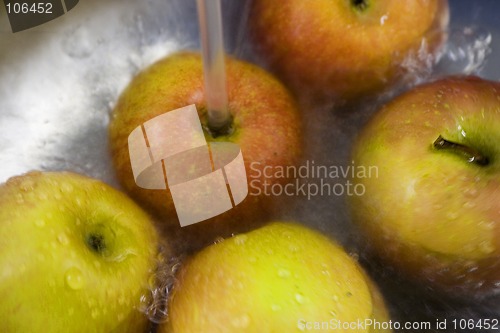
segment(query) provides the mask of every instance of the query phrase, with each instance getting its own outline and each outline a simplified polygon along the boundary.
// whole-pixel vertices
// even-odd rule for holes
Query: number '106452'
[[[11,3],[6,4],[6,8],[8,13],[19,14],[26,14],[30,13],[39,14],[52,14],[52,3],[44,3],[35,3],[31,4],[25,3],[15,3],[11,4]]]

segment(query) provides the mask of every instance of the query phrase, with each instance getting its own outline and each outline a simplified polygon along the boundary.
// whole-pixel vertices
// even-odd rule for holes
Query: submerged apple
[[[444,40],[444,30],[448,22],[448,4],[446,0],[316,0],[312,1],[296,0],[279,1],[253,0],[250,18],[254,39],[261,53],[283,80],[301,93],[308,91],[324,93],[342,98],[351,98],[376,91],[398,80],[409,71],[417,71],[436,60],[436,54]]]
[[[355,221],[359,224],[378,254],[407,274],[435,287],[456,292],[463,291],[498,291],[500,281],[500,83],[474,77],[451,77],[417,87],[397,98],[382,108],[362,131],[354,148],[353,159],[357,165],[378,166],[378,177],[354,179],[356,183],[366,187],[365,196],[352,197],[352,213]]]
[[[185,262],[178,273],[170,300],[168,321],[159,328],[160,333],[206,332],[281,332],[322,331],[391,332],[375,325],[389,324],[389,319],[380,293],[356,262],[338,245],[317,232],[294,223],[275,222],[253,231],[230,238],[206,248]],[[361,322],[365,327],[355,326]]]
[[[150,278],[155,271],[158,246],[157,234],[147,215],[124,195],[102,183],[79,175],[67,173],[32,173],[13,178],[0,187],[0,331],[5,333],[22,332],[146,332],[149,326],[149,320],[139,309],[142,296],[148,292]]]
[[[212,133],[208,127],[203,75],[202,60],[200,54],[185,52],[171,55],[154,64],[135,77],[121,96],[114,111],[110,127],[110,140],[114,164],[121,183],[131,196],[160,216],[164,226],[169,227],[171,233],[181,233],[182,247],[198,247],[195,243],[203,245],[211,242],[218,237],[228,236],[235,232],[247,230],[255,223],[259,223],[265,217],[257,217],[265,214],[268,200],[250,193],[242,203],[220,216],[182,228],[180,228],[170,191],[144,189],[136,185],[132,171],[128,145],[128,137],[133,130],[155,117],[192,104],[196,105],[201,122],[205,130],[205,137],[208,142],[229,142],[237,144],[241,149],[248,180],[262,177],[256,186],[264,186],[264,180],[270,183],[283,182],[283,179],[266,179],[262,169],[266,167],[294,165],[298,160],[301,150],[301,120],[294,100],[286,89],[275,78],[256,66],[230,58],[226,61],[226,69],[229,109],[233,121],[225,132]],[[185,169],[196,168],[195,162],[185,165]],[[193,199],[192,210],[197,209],[197,202]],[[252,169],[259,172],[252,176]]]

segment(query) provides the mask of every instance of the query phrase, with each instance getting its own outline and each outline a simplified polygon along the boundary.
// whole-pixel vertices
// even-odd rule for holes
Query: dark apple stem
[[[477,164],[483,166],[488,165],[489,161],[488,158],[481,154],[480,152],[473,148],[462,144],[452,142],[445,139],[440,135],[437,139],[433,144],[434,148],[441,150],[449,150],[462,155],[467,158],[468,162]]]
[[[368,0],[351,0],[352,5],[357,9],[360,11],[364,11],[368,6]]]

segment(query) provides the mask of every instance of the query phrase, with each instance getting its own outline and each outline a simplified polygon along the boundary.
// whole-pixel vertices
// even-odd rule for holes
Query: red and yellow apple
[[[373,117],[362,131],[355,144],[352,159],[359,166],[379,168],[375,178],[362,177],[354,179],[355,183],[365,188],[365,195],[351,197],[352,214],[376,252],[387,262],[422,282],[446,291],[473,293],[481,293],[499,289],[500,279],[500,83],[485,80],[475,77],[450,77],[420,86],[404,94],[387,104]]]
[[[316,0],[312,1],[296,0],[279,1],[275,0],[253,0],[250,21],[253,36],[259,52],[281,78],[300,93],[307,91],[334,96],[347,99],[375,92],[397,81],[409,72],[417,71],[435,61],[437,52],[445,39],[444,30],[448,22],[448,4],[446,0]]]
[[[389,318],[380,293],[356,262],[338,245],[316,231],[294,223],[275,222],[250,232],[229,238],[208,247],[187,260],[180,268],[168,304],[168,321],[159,327],[159,333],[204,332],[208,333],[237,332],[296,332],[312,330],[324,332],[331,331],[351,331],[344,326],[349,324],[353,332],[390,332],[390,329],[381,329],[374,324],[388,326]],[[355,326],[359,323],[372,323],[363,327]]]
[[[120,97],[114,110],[109,132],[114,164],[120,181],[126,191],[143,205],[160,216],[163,224],[171,229],[171,233],[180,233],[182,242],[188,244],[212,242],[217,237],[224,237],[236,232],[250,229],[252,223],[260,222],[259,214],[265,215],[266,205],[262,197],[250,195],[237,207],[219,216],[180,229],[171,194],[168,190],[153,190],[143,189],[136,185],[132,172],[127,140],[130,133],[145,122],[157,116],[188,105],[195,104],[203,127],[207,128],[207,111],[204,90],[203,69],[201,56],[196,53],[184,52],[171,55],[154,64],[135,77]],[[229,58],[226,62],[226,69],[229,109],[232,119],[230,131],[216,136],[206,129],[205,137],[208,142],[233,142],[241,148],[248,179],[255,180],[250,171],[260,170],[267,166],[279,166],[295,165],[300,155],[302,142],[301,133],[301,120],[295,101],[279,81],[263,70],[251,64]],[[256,174],[264,178],[264,173],[260,172]],[[196,201],[191,204],[196,209]],[[272,183],[273,179],[266,179]]]
[[[147,332],[150,320],[140,311],[141,297],[149,294],[149,282],[157,267],[158,237],[149,217],[131,200],[123,194],[100,182],[83,176],[69,173],[32,173],[12,178],[0,187],[0,330],[5,333],[24,332]]]

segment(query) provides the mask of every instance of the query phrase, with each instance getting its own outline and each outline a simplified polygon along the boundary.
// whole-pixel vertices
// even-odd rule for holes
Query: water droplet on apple
[[[477,197],[479,195],[479,191],[478,193],[477,189],[473,188],[470,188],[465,191],[465,195],[468,197],[473,198]]]
[[[213,243],[216,244],[218,244],[224,241],[224,238],[220,237],[217,237],[214,241]]]
[[[68,311],[68,315],[71,316],[73,315],[75,311],[74,308],[69,308]]]
[[[46,223],[45,224],[45,220],[41,219],[37,219],[35,222],[35,225],[40,228],[44,227]]]
[[[237,245],[241,245],[245,244],[248,237],[247,236],[242,234],[242,235],[235,236],[234,240]]]
[[[496,225],[495,221],[491,221],[484,224],[484,225],[487,230],[493,230],[495,227],[495,223]]]
[[[69,239],[65,233],[61,233],[57,236],[57,240],[59,241],[59,243],[65,246],[69,244]]]
[[[289,271],[285,269],[279,269],[278,272],[278,276],[284,279],[286,279],[290,277],[291,275],[290,271]]]
[[[27,192],[33,190],[34,188],[35,183],[34,182],[31,178],[27,178],[22,181],[20,185],[20,189],[25,192]]]
[[[339,297],[336,295],[335,295],[331,298],[335,301],[333,302],[338,302],[339,301]]]
[[[464,207],[467,208],[472,208],[476,207],[476,203],[472,201],[467,201],[466,203],[465,201]]]
[[[244,315],[237,317],[231,320],[231,323],[233,327],[238,328],[245,328],[249,326],[251,320],[248,314],[244,314]]]
[[[490,254],[494,252],[495,250],[494,246],[491,243],[491,242],[484,241],[480,243],[479,246],[480,251],[485,254]]]
[[[68,183],[63,183],[61,186],[61,190],[66,193],[72,193],[74,189],[72,184]]]
[[[332,311],[334,310],[330,311],[329,313],[332,317],[336,317],[337,315],[336,311]]]
[[[48,199],[48,198],[47,194],[43,192],[39,192],[38,195],[38,199],[44,201]]]
[[[94,308],[91,312],[91,316],[94,320],[95,319],[99,316],[100,313],[99,310],[95,309]]]
[[[54,194],[54,198],[57,200],[61,200],[62,198],[62,197],[61,193],[57,192]]]
[[[17,195],[16,193],[16,202],[21,205],[22,204],[24,204],[24,199],[22,195],[23,194],[18,193]]]
[[[272,311],[280,311],[282,309],[280,305],[274,304],[272,304],[271,307]]]
[[[458,212],[450,211],[446,213],[446,218],[449,220],[456,220],[459,216]]]
[[[296,293],[295,296],[295,301],[299,304],[303,304],[305,301],[305,296],[300,293]]]
[[[83,277],[82,271],[75,267],[71,267],[73,268],[68,269],[65,275],[65,281],[67,286],[73,290],[79,290],[83,288],[85,284],[84,275]]]

